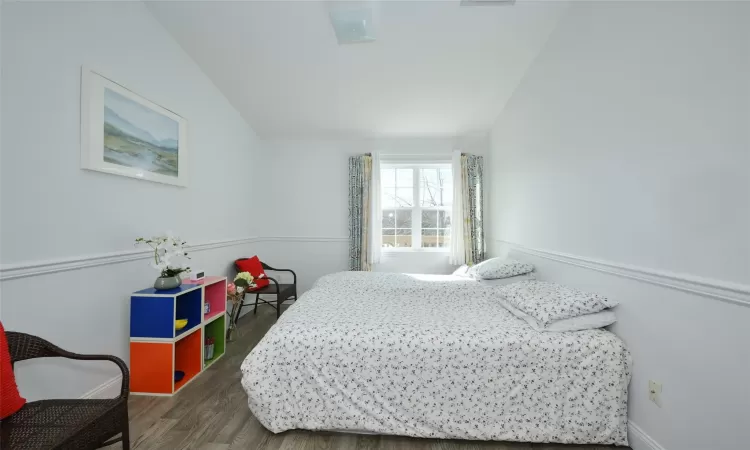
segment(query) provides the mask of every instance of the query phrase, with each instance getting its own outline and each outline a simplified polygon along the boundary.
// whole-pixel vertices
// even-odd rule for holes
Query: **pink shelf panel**
[[[215,311],[212,309],[210,313],[204,315],[204,321],[208,321],[215,317],[225,313],[226,311],[223,310]]]
[[[226,310],[227,299],[226,282],[223,278],[218,281],[204,286],[205,294],[204,301],[210,305],[210,310],[209,315],[213,315],[219,313],[224,313]]]

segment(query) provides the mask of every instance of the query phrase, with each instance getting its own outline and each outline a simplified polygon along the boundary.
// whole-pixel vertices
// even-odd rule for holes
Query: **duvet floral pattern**
[[[425,437],[536,442],[583,443],[627,445],[627,393],[630,376],[630,355],[620,338],[604,330],[541,334],[503,308],[498,300],[498,288],[454,276],[432,277],[360,272],[348,272],[324,276],[287,311],[242,363],[242,384],[248,395],[250,409],[264,426],[275,433],[291,429],[344,430]]]

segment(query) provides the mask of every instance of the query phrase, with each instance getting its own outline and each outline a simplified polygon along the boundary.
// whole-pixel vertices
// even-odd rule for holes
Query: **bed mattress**
[[[605,330],[542,334],[513,316],[497,302],[497,288],[460,277],[348,272],[324,276],[283,314],[242,363],[242,385],[247,393],[251,411],[266,428],[276,433],[291,429],[362,431],[419,437],[538,442],[627,445],[627,395],[632,358],[620,338]]]

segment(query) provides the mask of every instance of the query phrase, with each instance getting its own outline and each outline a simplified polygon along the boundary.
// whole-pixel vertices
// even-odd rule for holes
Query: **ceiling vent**
[[[373,21],[373,13],[370,7],[364,6],[353,8],[338,8],[330,10],[330,19],[336,35],[339,44],[365,43],[375,41]]]

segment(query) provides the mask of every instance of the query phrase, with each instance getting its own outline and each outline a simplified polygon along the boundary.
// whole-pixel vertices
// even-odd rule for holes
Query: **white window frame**
[[[450,253],[450,247],[422,247],[422,209],[430,210],[445,211],[450,215],[452,212],[452,206],[443,206],[424,208],[421,205],[420,169],[438,168],[443,169],[451,169],[450,163],[393,163],[383,162],[380,167],[383,169],[413,169],[413,204],[415,205],[410,208],[400,207],[389,207],[381,206],[382,210],[412,210],[412,247],[382,247],[382,251],[388,253],[419,252]]]

